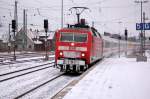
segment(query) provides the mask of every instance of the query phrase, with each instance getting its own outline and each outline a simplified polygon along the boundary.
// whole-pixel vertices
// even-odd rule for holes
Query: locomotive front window
[[[72,41],[71,42],[75,41],[73,39],[73,33],[61,33],[61,36],[60,41],[68,42]]]
[[[87,40],[87,34],[83,33],[85,34],[81,33],[61,33],[60,41],[67,42],[86,42]]]
[[[74,41],[77,42],[86,42],[87,40],[87,34],[74,34]]]

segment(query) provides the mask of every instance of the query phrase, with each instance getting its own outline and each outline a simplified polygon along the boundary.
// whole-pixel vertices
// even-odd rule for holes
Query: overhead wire
[[[29,13],[31,9],[32,10],[39,14],[39,15],[42,13],[39,11],[55,11],[53,10],[57,11],[55,10],[60,10],[59,6],[61,5],[56,5],[52,6],[46,5],[48,6],[38,7],[26,7],[26,10],[27,8]],[[97,2],[93,2],[81,3],[77,3],[73,0],[69,0],[72,4],[78,6],[84,4],[90,6],[94,6],[94,4],[100,4],[106,1],[106,0],[99,1]],[[104,9],[108,8],[113,9],[114,7],[114,9],[118,8],[116,9],[121,8],[125,8],[132,7],[132,5],[128,5],[130,6],[116,6],[118,7],[114,6],[101,6],[100,8]],[[110,20],[109,19],[110,23],[114,21],[122,20],[127,18],[129,17],[120,17],[122,18],[118,18]],[[25,9],[21,6],[23,5],[19,6],[17,7],[19,7],[18,12],[19,13],[23,14],[22,13],[22,11],[19,11]],[[86,11],[85,13],[86,15],[93,19],[95,18],[92,18],[92,15],[87,13]],[[10,4],[5,2],[6,1],[4,1],[6,4],[6,6],[14,6]],[[11,11],[10,10],[9,8],[8,8],[0,7],[1,8],[7,10]],[[47,17],[47,18],[51,16],[49,16],[41,15],[41,17]],[[68,7],[71,5],[67,4],[63,6],[68,6]],[[41,2],[38,0],[38,4],[39,3]]]
[[[8,2],[4,1],[1,0],[0,3],[0,4],[4,4],[8,6],[14,6],[14,5]]]

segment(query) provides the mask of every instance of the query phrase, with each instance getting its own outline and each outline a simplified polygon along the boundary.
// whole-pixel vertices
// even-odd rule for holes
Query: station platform
[[[96,66],[92,71],[91,71],[76,84],[63,98],[64,99],[150,99],[150,58],[149,56],[147,62],[136,62],[136,58],[129,58],[123,57],[117,58],[119,57],[114,57],[112,58],[107,58]]]

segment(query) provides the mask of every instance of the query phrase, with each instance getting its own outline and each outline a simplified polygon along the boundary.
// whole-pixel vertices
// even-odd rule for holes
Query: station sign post
[[[150,30],[150,23],[136,23],[136,30],[141,30],[141,48],[142,54],[144,50],[144,54],[145,52],[145,47],[143,51],[143,36],[142,31],[149,30]],[[138,56],[137,59],[137,61],[147,61],[147,57],[144,55],[145,56],[141,55],[143,56]],[[145,34],[144,36],[144,40],[145,40]],[[146,41],[144,41],[144,42],[145,42]]]
[[[136,30],[150,30],[150,23],[136,23]]]

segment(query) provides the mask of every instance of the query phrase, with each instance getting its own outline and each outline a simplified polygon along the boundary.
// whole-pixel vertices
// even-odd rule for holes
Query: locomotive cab
[[[90,65],[100,59],[102,55],[102,40],[99,33],[94,28],[90,27],[89,26],[85,24],[85,20],[81,20],[81,23],[73,25],[68,25],[68,28],[64,28],[57,31],[56,34],[56,42],[55,59],[55,65],[60,68],[61,71],[66,72],[74,72],[81,73],[85,71],[89,66]]]
[[[56,64],[60,69],[61,71],[66,72],[81,72],[85,71],[88,67],[87,68],[88,60],[87,61],[88,53],[88,41],[89,43],[88,35],[88,31],[77,29],[63,29],[59,31],[55,34],[57,35],[56,38],[56,51],[55,55],[56,59],[54,60],[56,60]]]

